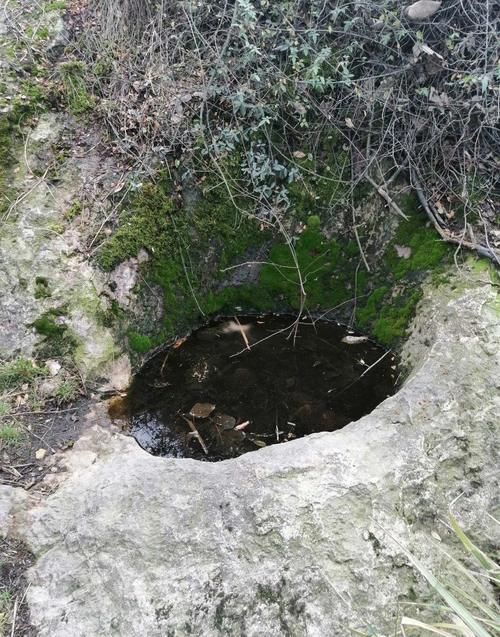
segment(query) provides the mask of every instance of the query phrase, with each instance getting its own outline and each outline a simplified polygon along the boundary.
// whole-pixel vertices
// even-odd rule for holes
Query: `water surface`
[[[129,393],[130,431],[142,447],[155,455],[196,458],[202,460],[223,460],[273,444],[285,444],[290,440],[316,432],[336,430],[368,413],[394,391],[396,368],[394,356],[371,341],[358,337],[344,327],[332,322],[305,320],[297,322],[293,316],[269,315],[261,317],[234,317],[218,321],[196,331],[186,339],[181,339],[149,361],[136,377]]]

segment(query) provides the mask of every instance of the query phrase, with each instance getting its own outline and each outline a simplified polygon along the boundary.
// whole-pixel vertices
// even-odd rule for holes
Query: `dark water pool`
[[[142,447],[156,455],[192,458],[215,461],[229,458],[273,444],[280,444],[316,432],[336,430],[368,413],[395,390],[396,362],[392,353],[332,322],[304,320],[294,324],[294,317],[273,315],[261,317],[242,317],[225,319],[196,331],[186,339],[180,339],[172,346],[149,361],[134,380],[127,400],[130,419],[130,432]]]

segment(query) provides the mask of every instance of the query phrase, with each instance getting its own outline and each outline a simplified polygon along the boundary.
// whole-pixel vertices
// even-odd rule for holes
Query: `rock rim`
[[[211,464],[191,460],[151,457],[132,440],[108,427],[104,415],[94,414],[94,426],[60,460],[67,471],[52,478],[60,483],[54,493],[35,502],[19,490],[4,488],[0,494],[0,522],[32,549],[37,559],[29,574],[28,598],[33,622],[41,637],[138,636],[301,636],[349,635],[351,630],[375,627],[379,634],[392,634],[406,600],[432,600],[432,592],[410,563],[408,550],[438,575],[446,576],[450,567],[439,545],[455,555],[461,550],[444,522],[450,502],[463,527],[476,539],[494,541],[495,527],[486,513],[494,514],[498,487],[496,474],[500,401],[500,317],[496,287],[484,281],[487,274],[468,272],[457,285],[427,286],[402,357],[411,372],[400,391],[367,416],[337,432],[320,434],[253,452],[237,459]]]

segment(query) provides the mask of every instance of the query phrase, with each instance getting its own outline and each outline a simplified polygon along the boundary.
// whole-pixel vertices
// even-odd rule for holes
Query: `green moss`
[[[423,214],[419,211],[418,202],[415,195],[407,195],[402,207],[409,216],[409,220],[400,223],[394,240],[386,256],[387,267],[398,281],[409,274],[434,270],[443,260],[446,254],[450,254],[450,247],[438,237],[434,229],[426,224]],[[410,255],[407,259],[399,257],[395,245],[406,247],[410,249]]]
[[[246,284],[238,286],[227,287],[217,292],[212,292],[208,293],[204,300],[203,306],[207,315],[226,314],[242,311],[268,311],[276,307],[276,301],[271,292],[261,285],[255,285]]]
[[[349,301],[356,295],[356,322],[358,327],[375,336],[382,344],[393,345],[404,336],[421,294],[419,286],[429,271],[439,272],[450,249],[437,239],[433,229],[428,227],[414,197],[408,197],[402,204],[410,220],[402,223],[375,273],[368,273],[361,267],[358,245],[354,240],[326,239],[323,229],[342,189],[343,159],[340,155],[330,167],[324,162],[322,172],[337,172],[337,179],[323,179],[322,175],[292,185],[292,204],[296,220],[307,226],[287,243],[259,230],[257,223],[249,218],[252,202],[239,195],[235,200],[229,196],[225,185],[203,175],[199,182],[203,184],[202,196],[188,209],[178,205],[171,182],[164,175],[146,185],[129,200],[114,234],[101,248],[98,262],[108,271],[145,248],[150,258],[141,271],[145,291],[160,288],[163,294],[164,318],[161,328],[143,323],[128,334],[131,349],[142,354],[169,337],[189,329],[201,316],[249,311],[284,311],[301,307],[300,285],[304,287],[306,308],[310,311],[324,310],[343,305],[350,311]],[[254,247],[261,248],[266,241],[270,244],[269,254],[260,271],[258,283],[223,287],[224,269],[248,258],[248,251]],[[239,162],[236,155],[224,171],[233,192],[239,192]],[[398,257],[395,245],[410,247],[409,259]],[[297,163],[309,165],[313,161],[308,158]]]
[[[128,334],[128,338],[130,349],[135,352],[141,354],[147,353],[153,346],[151,338],[146,335],[140,334],[134,331],[130,331]]]
[[[377,340],[386,345],[392,345],[404,337],[422,294],[420,285],[429,273],[438,278],[448,262],[452,251],[449,246],[441,241],[433,229],[427,226],[425,218],[419,209],[418,202],[414,195],[408,195],[404,200],[402,206],[409,217],[409,221],[401,221],[395,237],[389,246],[383,261],[372,285],[378,283],[365,300],[360,302],[356,315],[358,327],[373,334]],[[395,246],[410,248],[409,258],[399,257]]]
[[[383,304],[384,299],[390,290],[390,288],[386,286],[381,286],[373,291],[368,297],[363,306],[357,311],[357,322],[360,327],[367,330],[374,322]]]
[[[67,330],[67,326],[59,320],[65,313],[64,310],[58,309],[53,309],[46,312],[33,322],[30,326],[34,327],[37,332],[42,335],[48,337],[60,336]]]
[[[44,341],[40,344],[39,349],[40,354],[46,358],[55,357],[59,358],[71,355],[77,345],[76,340],[69,330],[62,317],[66,314],[66,308],[54,308],[44,313],[30,325],[36,330],[38,334],[45,337]]]
[[[417,305],[422,296],[422,291],[419,289],[414,289],[411,293],[402,295],[388,304],[382,306],[379,317],[375,321],[372,328],[373,336],[381,343],[388,346],[392,345],[396,342],[404,337],[409,324],[415,313]]]
[[[73,221],[76,217],[80,215],[83,209],[83,204],[79,201],[75,201],[71,206],[64,214],[64,220],[68,222]]]
[[[105,242],[99,254],[99,264],[104,270],[109,271],[128,258],[136,256],[141,249],[145,249],[152,255],[162,255],[170,250],[174,244],[173,240],[175,228],[172,218],[174,210],[170,181],[161,175],[157,182],[147,184],[129,201],[120,221],[120,225],[109,240]]]
[[[67,7],[67,1],[65,0],[56,0],[49,2],[45,3],[43,7],[45,11],[62,11],[66,9]]]
[[[36,299],[42,299],[51,297],[51,292],[48,279],[44,277],[36,277],[35,282],[35,291],[34,295]]]
[[[93,97],[88,93],[85,79],[86,67],[84,63],[80,61],[71,61],[60,64],[59,70],[65,97],[70,112],[75,115],[81,115],[93,109],[95,105]]]
[[[326,240],[321,232],[318,217],[314,216],[309,218],[307,227],[292,245],[276,244],[271,251],[268,263],[261,268],[259,283],[269,296],[274,299],[276,304],[298,309],[301,302],[301,283],[305,292],[307,307],[311,310],[332,307],[346,300],[350,296],[346,285],[354,274],[355,264],[350,262],[341,245],[334,240]]]
[[[204,194],[188,209],[174,205],[171,181],[161,174],[156,182],[147,184],[130,199],[114,234],[102,247],[98,257],[100,265],[106,270],[110,270],[127,258],[137,255],[141,249],[146,250],[151,258],[143,268],[143,278],[146,291],[154,287],[162,289],[165,312],[165,319],[160,333],[153,340],[153,344],[186,328],[203,313],[209,314],[224,303],[213,294],[213,289],[224,276],[222,271],[253,246],[260,246],[269,236],[259,229],[259,225],[244,213],[251,208],[248,202],[241,198],[231,199],[228,195],[225,186],[212,179],[203,179]],[[140,333],[145,331],[141,326]]]

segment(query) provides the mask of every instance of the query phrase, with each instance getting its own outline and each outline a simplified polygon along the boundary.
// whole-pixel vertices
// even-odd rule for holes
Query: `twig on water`
[[[186,422],[195,436],[198,440],[206,456],[207,454],[208,456],[208,449],[202,437],[193,422],[185,416],[181,414],[181,416]]]
[[[360,375],[360,376],[350,383],[339,392],[336,396],[340,395],[360,380],[372,369],[377,365],[388,355],[393,352],[390,348],[371,365],[364,370]],[[329,394],[334,390],[329,390]]]
[[[251,349],[249,342],[244,329],[239,320],[235,315],[234,319],[238,327],[245,344],[246,347],[249,352]]]

